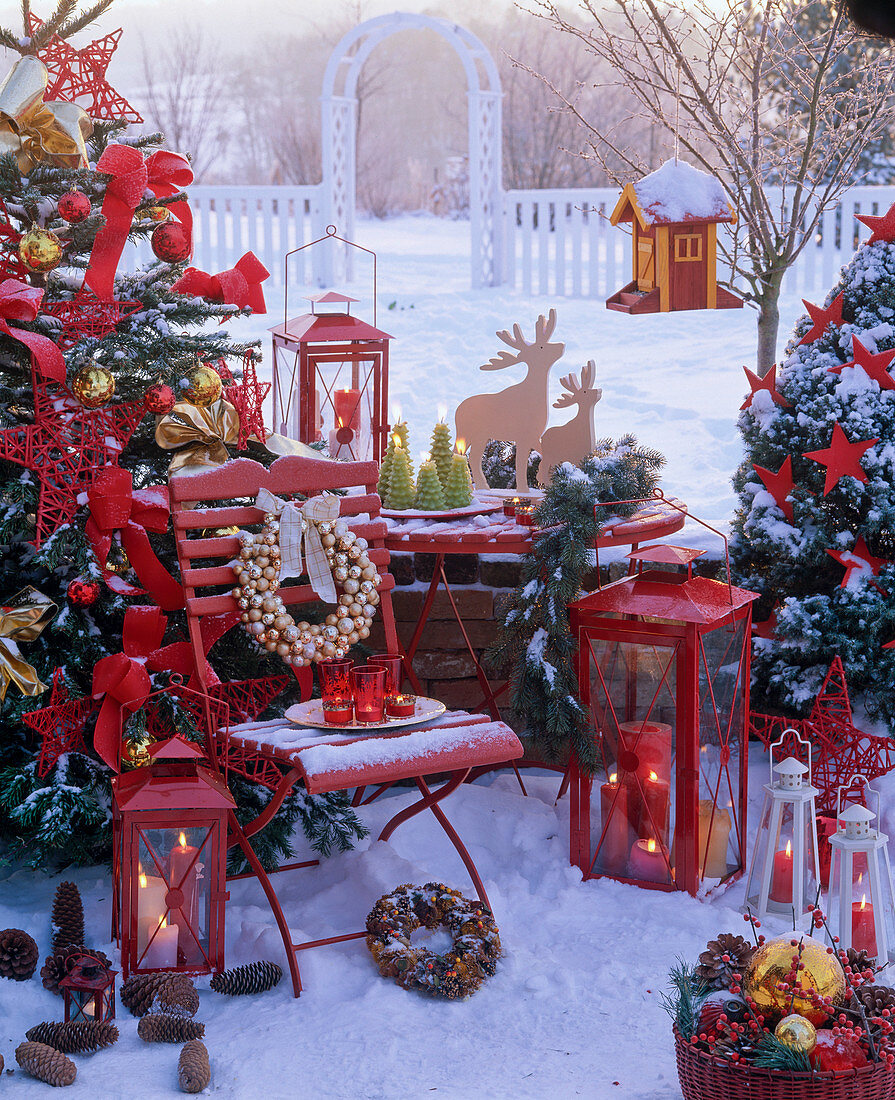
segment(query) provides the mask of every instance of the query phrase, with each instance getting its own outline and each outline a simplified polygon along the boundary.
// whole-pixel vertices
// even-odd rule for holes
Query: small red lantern
[[[117,972],[108,968],[100,959],[86,953],[75,958],[72,970],[58,983],[64,997],[64,1022],[83,1022],[91,1020],[104,1022],[115,1018],[115,997],[114,982]]]
[[[655,889],[684,890],[695,895],[703,883],[732,882],[742,873],[745,859],[751,607],[755,594],[715,580],[692,576],[692,561],[703,552],[665,545],[645,547],[628,556],[640,562],[640,571],[570,604],[570,624],[577,643],[580,701],[591,710],[598,761],[604,776],[595,779],[572,760],[571,859],[586,877],[606,876]],[[686,574],[642,568],[645,562],[688,566]]]
[[[153,765],[113,777],[113,862],[116,881],[118,924],[123,975],[164,970],[203,973],[222,970],[224,965],[224,905],[228,897],[226,885],[227,815],[236,805],[222,778],[199,764],[203,754],[196,746],[175,737],[149,746]]]

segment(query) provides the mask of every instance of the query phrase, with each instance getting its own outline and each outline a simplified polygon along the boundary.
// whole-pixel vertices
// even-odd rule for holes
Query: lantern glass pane
[[[676,667],[678,643],[658,644],[599,639],[585,636],[589,651],[591,711],[603,773],[599,799],[591,799],[591,872],[646,882],[672,884],[674,820],[672,772],[676,732]]]
[[[93,990],[71,990],[70,1014],[69,1021],[78,1021],[93,1020],[95,1015],[95,1006],[94,1002],[95,994]]]
[[[137,967],[144,969],[166,968],[181,965],[206,965],[211,912],[210,878],[204,870],[212,861],[212,829],[209,825],[139,829],[137,901]]]
[[[375,378],[378,356],[364,358],[314,359],[316,384],[315,407],[316,438],[328,443],[330,457],[355,461],[371,459],[373,453],[373,440],[374,402],[376,386]]]

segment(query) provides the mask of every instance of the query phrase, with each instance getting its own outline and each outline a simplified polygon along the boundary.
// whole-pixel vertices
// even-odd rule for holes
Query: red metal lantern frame
[[[58,982],[64,998],[64,1022],[107,1021],[115,1019],[115,978],[117,971],[109,969],[102,961],[89,953],[77,957],[71,971]],[[94,1006],[92,1012],[85,1011],[90,1003]]]

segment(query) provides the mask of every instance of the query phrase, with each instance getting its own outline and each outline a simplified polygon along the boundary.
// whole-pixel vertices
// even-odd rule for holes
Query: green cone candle
[[[472,502],[473,488],[471,474],[462,441],[458,441],[458,452],[452,456],[448,479],[445,491],[445,500],[448,508],[460,508],[468,506]]]
[[[443,510],[445,506],[445,500],[444,493],[436,464],[429,456],[423,456],[417,480],[417,494],[414,508],[427,511],[436,511]]]
[[[450,430],[443,417],[435,424],[432,434],[430,448],[432,460],[435,464],[442,487],[446,487],[449,475],[453,448],[451,441]]]
[[[411,463],[405,449],[399,443],[395,448],[393,455],[389,481],[388,508],[399,510],[408,509],[413,506],[416,495],[416,490],[413,479]]]

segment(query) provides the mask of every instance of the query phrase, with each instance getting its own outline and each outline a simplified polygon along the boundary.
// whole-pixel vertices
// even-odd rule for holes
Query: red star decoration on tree
[[[841,582],[841,587],[849,589],[853,573],[859,577],[877,576],[882,566],[886,564],[886,559],[873,556],[870,552],[863,537],[858,538],[852,551],[840,551],[827,549],[827,553],[847,570]],[[875,581],[868,582],[880,592],[885,592]]]
[[[895,349],[877,353],[871,353],[861,342],[857,337],[853,336],[852,341],[853,360],[835,367],[829,368],[832,373],[841,374],[844,369],[860,367],[872,381],[876,381],[881,390],[895,390],[895,381],[889,373],[887,369],[895,357]]]
[[[743,367],[750,385],[751,393],[740,407],[741,411],[751,407],[753,399],[758,392],[764,390],[769,393],[774,403],[784,407],[791,407],[791,403],[786,400],[776,389],[776,363],[762,378],[745,367]]]
[[[765,639],[772,640],[776,634],[777,622],[777,610],[779,604],[774,606],[767,620],[759,623],[753,623],[752,631],[754,636]]]
[[[247,354],[243,363],[243,377],[240,383],[233,382],[225,387],[225,395],[238,411],[240,423],[237,448],[243,450],[250,435],[254,434],[262,444],[266,442],[266,430],[264,425],[262,405],[265,398],[271,389],[271,383],[258,383],[253,355]]]
[[[871,236],[867,243],[872,245],[881,242],[890,243],[895,241],[895,204],[893,204],[884,216],[856,215],[857,219],[871,229]]]
[[[758,474],[765,486],[788,521],[792,523],[794,519],[793,506],[787,498],[794,485],[792,473],[792,459],[788,455],[776,473],[753,464],[753,467]]]
[[[799,346],[812,343],[825,333],[827,326],[831,324],[839,326],[843,323],[842,311],[843,305],[843,297],[841,292],[826,309],[815,306],[803,299],[803,304],[812,321],[812,326],[799,342]]]
[[[43,777],[54,767],[60,756],[67,753],[85,751],[83,733],[86,722],[99,705],[91,696],[72,698],[66,684],[61,669],[56,669],[53,674],[52,685],[49,702],[36,711],[29,712],[22,715],[23,722],[41,735],[41,747],[37,767],[38,776]]]
[[[860,459],[867,450],[880,440],[876,438],[851,443],[837,421],[833,428],[831,443],[827,449],[804,453],[804,457],[812,459],[826,467],[826,474],[824,492],[824,497],[836,486],[842,477],[849,476],[860,482],[866,482],[867,476],[860,464]]]
[[[119,322],[143,309],[142,303],[135,301],[102,301],[91,292],[81,288],[72,299],[48,304],[44,301],[41,306],[41,313],[56,317],[63,327],[55,341],[63,351],[69,350],[82,339],[89,338],[101,339],[106,335],[116,330]]]
[[[90,103],[81,104],[92,119],[121,120],[140,124],[144,120],[106,80],[106,70],[122,36],[123,30],[119,29],[77,51],[65,40],[53,35],[37,56],[48,68],[49,80],[44,96],[45,101],[61,99],[73,102],[81,98],[90,96]],[[29,35],[42,25],[41,20],[29,13]]]

